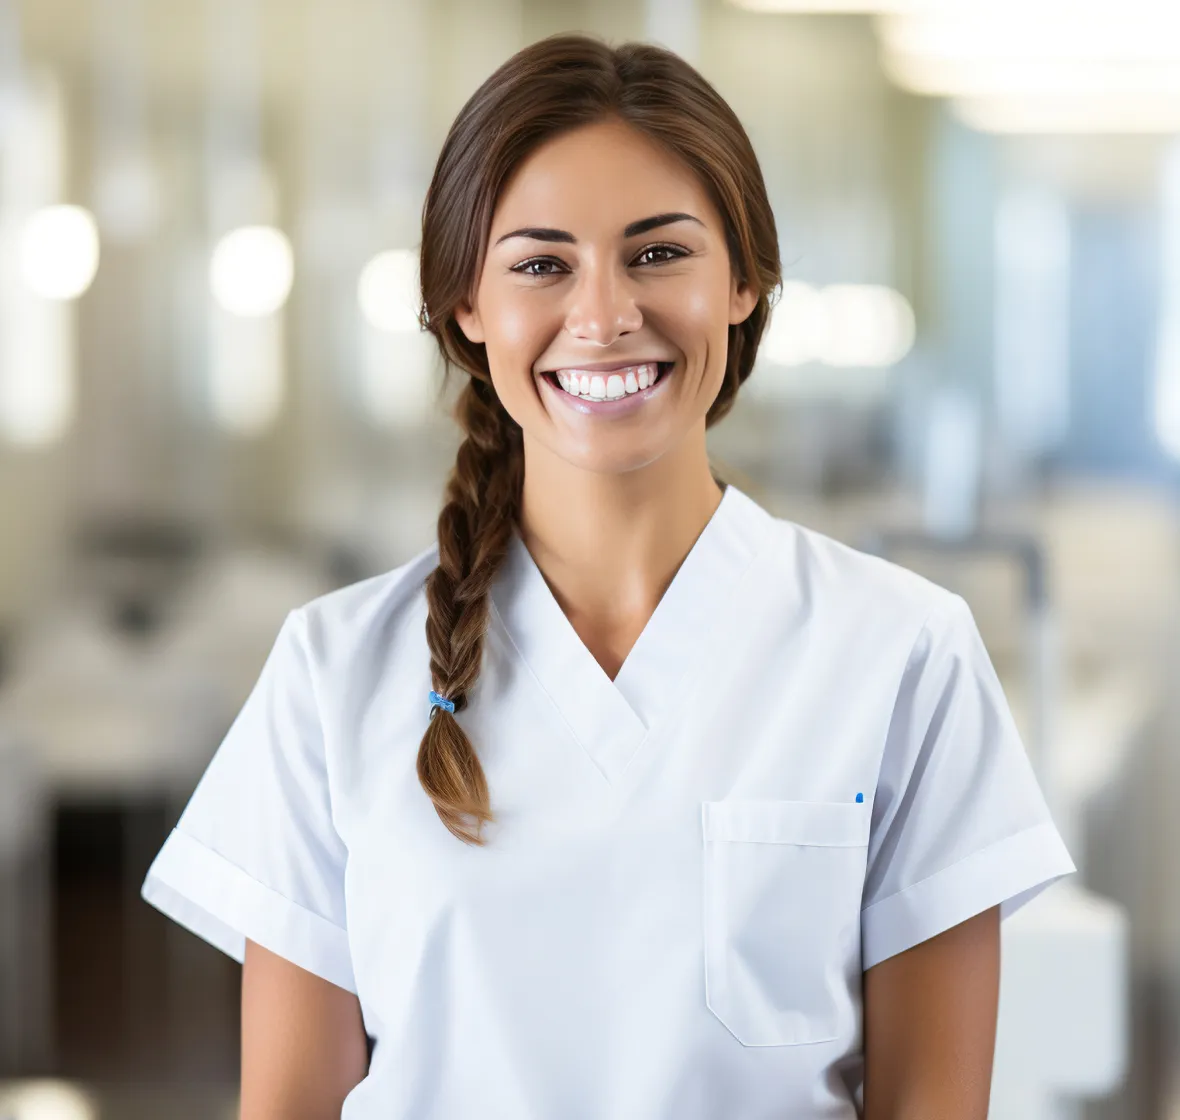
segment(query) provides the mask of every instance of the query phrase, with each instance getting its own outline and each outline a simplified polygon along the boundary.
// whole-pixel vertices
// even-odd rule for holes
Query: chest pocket
[[[846,1010],[849,961],[858,958],[860,911],[870,827],[869,804],[749,800],[702,802],[705,999],[712,1013],[746,1046],[793,1045],[829,1041],[839,1037],[841,1012]]]

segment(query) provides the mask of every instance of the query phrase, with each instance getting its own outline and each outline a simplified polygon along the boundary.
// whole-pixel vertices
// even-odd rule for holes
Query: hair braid
[[[443,144],[424,202],[419,260],[422,295],[419,323],[435,337],[447,367],[462,369],[470,378],[454,410],[464,436],[438,522],[439,564],[426,582],[428,613],[426,628],[434,689],[454,703],[455,712],[433,707],[417,760],[420,780],[446,827],[461,840],[481,845],[482,822],[493,820],[483,770],[459,720],[479,674],[491,582],[506,553],[513,524],[519,519],[524,467],[521,431],[495,395],[485,346],[466,337],[455,314],[477,291],[497,199],[523,160],[550,138],[610,118],[624,121],[677,156],[698,174],[721,214],[734,276],[758,289],[758,304],[743,322],[730,326],[725,379],[706,417],[707,428],[725,416],[751,370],[770,311],[770,296],[781,284],[778,235],[758,161],[741,122],[715,89],[684,60],[658,46],[634,42],[615,47],[585,36],[557,35],[523,48],[483,82],[459,112]]]
[[[434,707],[418,753],[418,775],[441,820],[454,835],[469,843],[484,844],[480,831],[485,821],[492,821],[485,775],[472,745],[455,715],[467,707],[467,698],[478,677],[489,613],[488,602],[491,583],[505,556],[519,508],[523,471],[523,452],[519,427],[507,414],[488,381],[472,378],[464,387],[456,404],[456,418],[466,435],[447,483],[444,504],[438,520],[439,563],[425,582],[428,610],[426,629],[433,688],[454,703],[455,713]]]

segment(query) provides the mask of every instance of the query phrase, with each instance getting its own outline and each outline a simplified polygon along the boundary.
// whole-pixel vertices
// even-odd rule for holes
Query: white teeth
[[[657,363],[642,363],[627,369],[625,374],[614,373],[603,376],[576,371],[556,370],[556,380],[563,390],[575,396],[586,397],[596,400],[614,400],[647,389],[658,380],[659,370]]]

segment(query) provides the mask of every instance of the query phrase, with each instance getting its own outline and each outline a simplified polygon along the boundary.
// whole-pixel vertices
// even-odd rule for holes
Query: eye
[[[646,247],[640,251],[635,260],[635,264],[662,264],[668,261],[688,256],[689,252],[681,247],[670,244],[657,244]],[[649,254],[657,254],[656,258],[645,261],[641,258],[647,258]]]
[[[524,275],[535,276],[547,276],[556,275],[558,271],[565,271],[565,263],[556,258],[548,257],[540,257],[529,259],[511,267],[511,271]],[[550,265],[555,271],[551,271]]]

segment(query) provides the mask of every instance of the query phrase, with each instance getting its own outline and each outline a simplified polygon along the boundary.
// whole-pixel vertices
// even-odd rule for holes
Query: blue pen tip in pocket
[[[864,797],[863,793],[857,793],[855,800],[858,804],[864,802]]]

